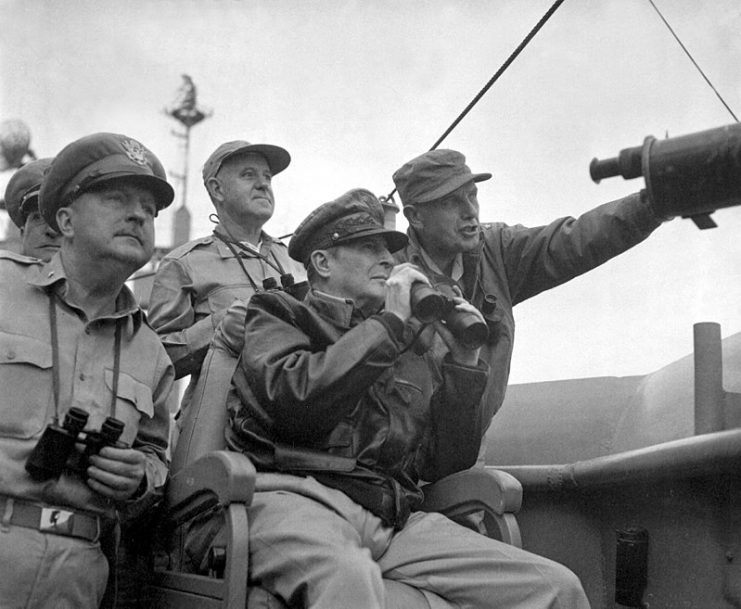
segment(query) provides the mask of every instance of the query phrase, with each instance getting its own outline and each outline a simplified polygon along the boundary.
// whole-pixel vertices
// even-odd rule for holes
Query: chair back
[[[170,473],[174,475],[184,466],[212,451],[225,449],[225,438],[224,433],[227,422],[227,412],[226,403],[232,377],[237,365],[239,355],[244,341],[243,332],[244,309],[242,308],[241,323],[220,324],[216,331],[211,345],[202,365],[200,373],[190,404],[182,414],[181,429],[172,454]]]

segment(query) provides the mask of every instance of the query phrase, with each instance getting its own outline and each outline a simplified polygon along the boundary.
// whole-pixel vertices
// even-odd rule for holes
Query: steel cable
[[[505,71],[554,13],[565,0],[557,0],[553,4],[517,47],[492,77],[451,124],[432,146],[429,150],[435,150],[487,92],[491,87],[501,76]],[[391,200],[396,191],[395,187],[389,195],[381,200]]]

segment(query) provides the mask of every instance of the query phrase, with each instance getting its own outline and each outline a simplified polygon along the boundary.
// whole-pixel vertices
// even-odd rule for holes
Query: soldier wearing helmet
[[[44,220],[61,235],[60,250],[47,263],[8,252],[0,252],[0,447],[0,565],[0,606],[99,608],[110,570],[100,545],[121,519],[125,521],[147,509],[160,494],[165,481],[169,420],[166,402],[175,376],[168,356],[124,281],[151,258],[154,245],[154,219],[158,211],[171,203],[174,193],[156,156],[135,139],[119,134],[97,133],[72,142],[56,156],[45,175],[37,201]],[[85,451],[111,418],[122,432],[94,450]],[[71,437],[70,451],[63,454],[47,438]],[[66,425],[72,414],[82,418],[81,431]]]
[[[38,207],[38,196],[44,174],[51,165],[53,158],[44,158],[29,162],[14,173],[7,185],[5,192],[5,202],[7,211],[11,219],[21,232],[21,253],[27,256],[34,257],[46,262],[58,251],[62,236],[49,226],[42,216]]]

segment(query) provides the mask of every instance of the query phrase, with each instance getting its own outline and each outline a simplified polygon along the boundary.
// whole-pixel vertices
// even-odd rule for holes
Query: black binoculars
[[[412,312],[422,323],[430,323],[437,320],[442,321],[458,341],[464,346],[470,349],[480,348],[488,339],[488,325],[476,315],[470,312],[457,310],[454,298],[455,294],[450,286],[443,284],[433,287],[421,282],[416,282],[411,285],[410,295]]]
[[[270,290],[282,290],[289,294],[298,300],[302,300],[308,291],[309,287],[307,281],[304,281],[296,283],[292,274],[288,273],[283,273],[280,278],[280,287],[278,284],[278,280],[274,277],[268,277],[263,280],[263,289],[267,291]]]
[[[658,214],[665,217],[680,216],[692,219],[699,228],[704,229],[717,226],[709,214],[718,209],[741,204],[741,124],[733,124],[692,134],[660,140],[648,135],[642,146],[622,149],[617,157],[603,160],[593,159],[590,165],[590,176],[597,183],[603,178],[621,175],[625,180],[643,176],[646,183],[646,191],[651,205]]]
[[[26,463],[25,468],[33,480],[42,481],[59,477],[64,469],[68,467],[68,460],[77,454],[74,449],[76,443],[85,444],[85,449],[74,469],[82,471],[87,468],[87,461],[90,456],[97,454],[104,446],[127,447],[123,443],[117,442],[124,428],[124,422],[112,417],[107,417],[101,427],[100,431],[88,431],[81,435],[88,419],[88,412],[76,407],[71,407],[67,413],[61,426],[55,423],[48,424]]]

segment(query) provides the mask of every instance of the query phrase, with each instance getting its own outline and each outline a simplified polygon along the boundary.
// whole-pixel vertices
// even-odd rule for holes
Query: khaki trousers
[[[34,529],[0,523],[0,608],[10,609],[97,609],[102,599],[108,575],[108,564],[99,544],[76,538],[40,532]]]
[[[588,609],[588,602],[576,575],[560,564],[483,536],[453,522],[440,514],[415,512],[400,532],[384,526],[377,517],[354,502],[343,493],[327,487],[313,479],[280,474],[258,474],[256,492],[249,513],[250,527],[251,581],[284,599],[292,606],[302,606],[308,609],[386,609],[392,607],[429,607],[433,609],[467,608],[538,609]]]

